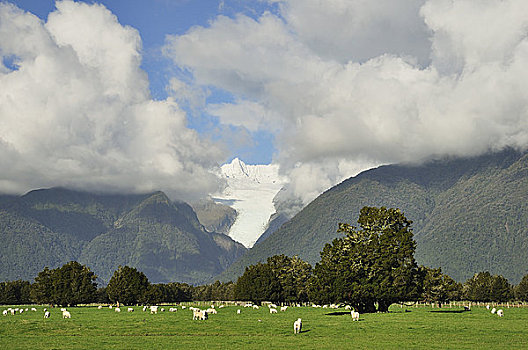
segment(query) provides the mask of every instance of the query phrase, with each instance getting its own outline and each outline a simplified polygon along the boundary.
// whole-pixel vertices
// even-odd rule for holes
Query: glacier
[[[235,158],[229,163],[221,166],[221,175],[226,181],[227,185],[223,192],[212,195],[212,199],[216,202],[226,204],[230,206],[237,211],[237,218],[227,234],[233,239],[241,243],[248,248],[251,248],[266,229],[270,218],[276,211],[273,201],[274,198],[286,182],[286,178],[279,176],[279,169],[278,165],[271,164],[265,165],[247,165],[242,160]]]

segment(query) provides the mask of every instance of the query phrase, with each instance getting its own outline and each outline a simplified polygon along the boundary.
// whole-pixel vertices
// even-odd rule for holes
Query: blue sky
[[[152,98],[161,100],[167,98],[167,88],[170,78],[178,76],[188,80],[190,75],[183,72],[161,53],[161,49],[165,42],[166,35],[173,34],[183,34],[194,26],[208,26],[208,23],[220,15],[233,17],[240,13],[256,18],[266,11],[276,12],[278,7],[263,1],[253,1],[235,0],[231,1],[209,0],[119,0],[96,1],[91,0],[82,2],[102,4],[116,15],[120,24],[132,26],[139,31],[143,46],[142,67],[148,74]],[[230,138],[222,140],[229,149],[229,155],[227,161],[237,157],[249,164],[270,164],[275,151],[273,134],[262,130],[250,133],[252,138],[246,140],[243,144],[232,142]],[[205,136],[218,140],[223,137],[217,130],[218,124],[217,118],[209,115],[204,111],[192,111],[182,106],[187,112],[189,116],[189,126]],[[55,0],[8,0],[21,8],[30,12],[45,20],[50,12],[55,11]],[[216,103],[234,100],[229,92],[209,86],[207,102]],[[236,127],[231,127],[232,132],[248,133]]]

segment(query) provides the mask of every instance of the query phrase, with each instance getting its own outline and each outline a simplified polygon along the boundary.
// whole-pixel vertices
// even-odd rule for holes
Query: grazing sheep
[[[164,312],[166,310],[163,308],[161,308],[161,312]]]
[[[20,309],[19,312],[21,315],[24,311],[24,309]]]
[[[61,311],[62,312],[66,311],[66,308],[62,308],[60,309]]]
[[[146,306],[144,306],[142,310],[143,310],[144,313],[146,311],[148,307]]]
[[[99,310],[103,308],[100,304],[98,307]]]
[[[8,314],[8,310],[3,310],[3,316],[7,316]]]
[[[502,309],[499,309],[496,313],[499,317],[503,317],[504,315],[504,313]]]
[[[134,312],[134,309],[131,307],[130,306],[127,310],[127,312]]]
[[[16,311],[17,310],[12,309],[10,310],[11,314],[11,315],[15,315]]]
[[[177,310],[178,309],[174,307],[172,308],[173,307],[169,308],[169,312],[176,312]]]
[[[109,309],[112,309],[112,305],[109,305]]]
[[[237,309],[237,314],[240,314],[241,312],[241,310],[239,309]]]
[[[38,310],[35,308],[31,308],[31,311],[35,312]]]
[[[275,308],[276,310],[277,306],[278,305],[273,304],[269,304],[268,307],[271,308]]]
[[[122,311],[121,310],[119,307],[117,307],[113,310],[118,313]]]
[[[274,314],[275,313],[276,314],[277,313],[277,309],[273,308],[270,308],[270,314]]]
[[[224,306],[225,305],[220,305],[219,308],[223,308]]]
[[[207,312],[204,310],[195,309],[194,311],[193,309],[193,320],[206,320],[208,317]]]
[[[302,326],[302,322],[301,318],[299,318],[294,322],[293,326],[294,330],[294,334],[297,334],[301,332]]]
[[[345,310],[351,310],[352,309],[350,305],[346,305],[345,308]]]
[[[157,314],[158,310],[158,306],[150,306],[150,313],[153,314]]]
[[[261,308],[257,305],[253,305],[253,309],[258,309]]]
[[[46,312],[47,310],[47,308],[44,308],[43,311]]]
[[[217,310],[213,308],[210,308],[206,310],[207,313],[216,314],[217,314]]]
[[[494,314],[495,314],[497,310],[495,309],[497,308],[492,308],[491,313]]]
[[[44,318],[49,318],[50,314],[50,312],[49,311],[45,311],[44,316]]]
[[[254,306],[250,303],[247,303],[243,306],[246,307],[251,307]]]
[[[182,306],[182,309],[186,309],[186,306]]]
[[[64,311],[62,312],[63,318],[63,319],[66,318],[70,318],[71,320],[71,315],[69,311]]]
[[[286,311],[288,307],[289,306],[282,306],[280,309],[281,312]]]
[[[490,310],[490,305],[488,305],[490,304],[486,305],[486,309],[489,310]]]
[[[355,321],[359,321],[359,316],[360,316],[359,312],[357,312],[353,310],[351,312],[351,316],[354,322]]]

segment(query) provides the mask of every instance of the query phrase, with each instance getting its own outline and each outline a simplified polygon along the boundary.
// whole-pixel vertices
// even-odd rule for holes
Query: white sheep
[[[275,308],[276,310],[277,306],[276,304],[269,304],[268,307],[271,308]]]
[[[207,313],[216,314],[217,314],[217,310],[213,308],[210,308],[206,310]]]
[[[504,315],[504,313],[502,309],[500,309],[496,312],[499,317],[503,317]]]
[[[283,312],[287,310],[288,306],[283,306],[280,308],[281,312]]]
[[[33,307],[32,309],[31,307],[31,311],[36,312],[37,310],[37,309]]]
[[[8,314],[8,310],[3,310],[3,316],[7,316]]]
[[[253,309],[258,309],[261,308],[257,305],[253,305]]]
[[[153,314],[157,314],[158,310],[158,306],[150,306],[150,313]]]
[[[147,306],[143,306],[143,309],[142,309],[144,313],[146,311],[148,307]]]
[[[355,321],[359,321],[359,316],[360,316],[359,312],[357,312],[353,310],[351,312],[351,316],[354,322]]]
[[[130,306],[127,310],[127,312],[134,312],[134,309],[131,307]]]
[[[240,314],[241,312],[241,310],[239,309],[237,309],[237,314]]]
[[[194,311],[193,309],[193,320],[206,320],[208,317],[207,312],[204,310],[195,309]]]
[[[270,308],[270,314],[274,314],[275,313],[276,314],[277,313],[277,309],[273,308]]]
[[[169,308],[169,312],[176,312],[177,310],[178,309],[174,307],[170,307],[172,308]]]
[[[112,305],[109,305],[109,309],[112,309]]]
[[[117,307],[113,310],[118,313],[122,311],[121,310],[119,307]]]
[[[45,311],[44,316],[44,318],[49,318],[50,314],[50,312],[49,311]]]
[[[490,310],[490,305],[488,305],[490,304],[486,305],[486,309],[489,310]]]
[[[294,322],[293,326],[294,330],[294,334],[297,334],[301,332],[302,326],[302,322],[301,318],[299,318]]]
[[[98,308],[99,310],[103,308],[102,305],[99,305]]]
[[[71,316],[70,312],[65,310],[65,311],[62,312],[63,318],[63,319],[66,318],[71,318]]]
[[[352,309],[350,305],[346,305],[345,308],[345,310],[351,310]]]
[[[497,308],[492,308],[491,313],[494,314],[495,314],[497,310],[495,309]]]

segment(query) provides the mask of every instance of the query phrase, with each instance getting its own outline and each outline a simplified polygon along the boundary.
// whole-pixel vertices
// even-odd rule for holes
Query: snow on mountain
[[[246,165],[242,160],[235,158],[232,162],[221,167],[221,176],[225,178],[227,182],[227,186],[221,194],[213,195],[213,199],[217,202],[226,204],[237,210],[238,216],[227,235],[249,248],[253,246],[256,241],[265,230],[267,226],[270,216],[276,211],[273,203],[273,199],[285,183],[285,179],[279,176],[277,165]]]

